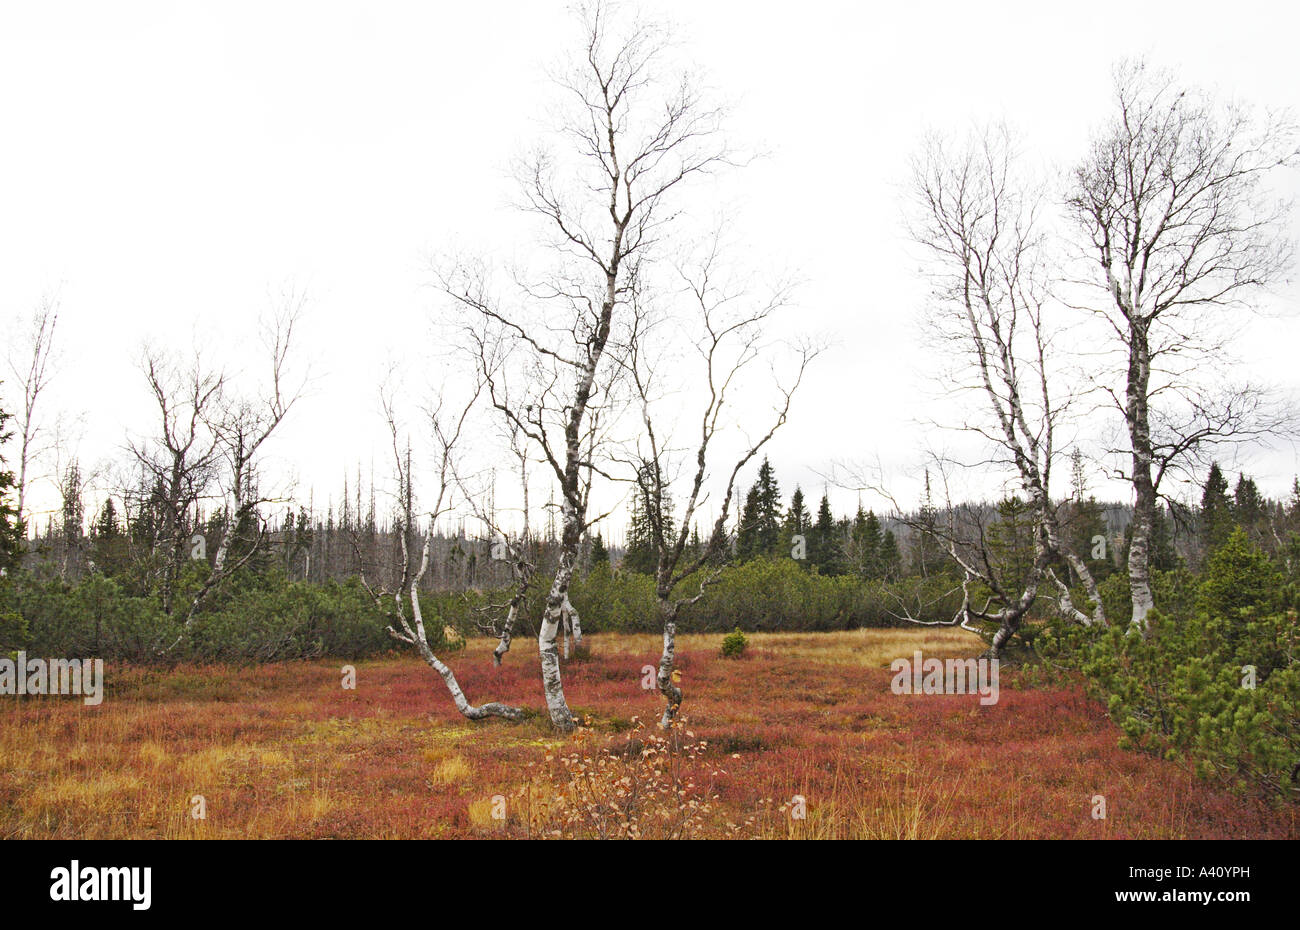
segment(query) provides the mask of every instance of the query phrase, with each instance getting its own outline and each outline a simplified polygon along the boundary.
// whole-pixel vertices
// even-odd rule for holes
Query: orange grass
[[[358,662],[356,691],[341,688],[341,661],[312,661],[250,667],[185,667],[167,670],[108,666],[104,703],[90,708],[75,698],[0,699],[0,838],[455,837],[523,835],[530,819],[517,807],[544,808],[548,789],[528,779],[549,755],[626,740],[637,719],[656,720],[661,698],[641,688],[643,666],[658,661],[657,636],[591,636],[590,655],[564,665],[569,704],[589,723],[585,737],[557,737],[539,712],[520,722],[467,722],[455,712],[439,679],[413,655]],[[1296,808],[1271,808],[1196,779],[1177,764],[1117,748],[1118,730],[1077,687],[1023,690],[1004,669],[1000,702],[984,707],[972,696],[896,696],[890,692],[888,661],[920,649],[928,656],[976,655],[981,643],[960,631],[908,629],[814,634],[751,634],[749,653],[735,661],[718,656],[720,636],[682,636],[679,653],[689,726],[707,758],[710,813],[692,835],[875,838],[1175,838],[1296,837]],[[475,641],[451,662],[472,701],[500,700],[540,709],[539,667],[529,642],[521,639],[500,669],[492,668],[489,641]],[[790,819],[793,796],[805,797],[806,819]],[[1092,819],[1094,795],[1106,797],[1107,819]],[[197,795],[202,796],[206,817],[193,818]]]

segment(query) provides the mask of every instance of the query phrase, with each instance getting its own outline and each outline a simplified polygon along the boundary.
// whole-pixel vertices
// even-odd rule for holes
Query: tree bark
[[[428,644],[424,622],[418,596],[418,586],[428,567],[433,531],[431,526],[425,540],[419,570],[408,587],[414,628],[399,613],[397,620],[400,630],[390,626],[387,631],[396,639],[415,646],[422,658],[443,680],[459,712],[468,719],[477,720],[493,717],[515,720],[522,718],[522,709],[497,702],[475,706],[469,702],[451,669],[437,657]],[[402,548],[404,561],[406,557],[405,534],[403,535]],[[400,591],[397,602],[400,611]]]
[[[660,691],[667,702],[659,723],[665,728],[671,725],[677,714],[684,697],[683,693],[673,680],[675,662],[676,608],[667,600],[659,598],[659,609],[663,632],[662,654],[658,669],[657,682]]]
[[[1134,491],[1134,512],[1128,563],[1132,610],[1131,628],[1146,633],[1147,617],[1154,605],[1150,579],[1150,542],[1154,519],[1156,492],[1152,474],[1154,457],[1150,433],[1148,400],[1151,362],[1147,345],[1147,336],[1142,327],[1134,325],[1131,330],[1126,415],[1132,449],[1132,480]]]
[[[560,558],[560,562],[549,593],[538,639],[544,694],[552,724],[562,732],[570,732],[575,728],[576,722],[568,706],[563,689],[557,640],[564,615],[564,606],[573,568],[571,554],[566,547]]]

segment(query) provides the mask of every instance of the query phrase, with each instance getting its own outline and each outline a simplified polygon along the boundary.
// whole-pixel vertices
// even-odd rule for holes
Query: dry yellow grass
[[[190,838],[515,836],[553,818],[553,800],[534,768],[575,741],[553,733],[537,704],[536,658],[523,648],[499,670],[490,665],[491,642],[476,639],[454,662],[475,699],[533,700],[531,716],[518,723],[464,721],[415,656],[358,661],[359,691],[341,691],[335,662],[293,663],[249,669],[214,667],[196,671],[114,670],[120,688],[97,709],[55,698],[0,702],[0,838]],[[757,835],[822,837],[1035,836],[1150,836],[1295,835],[1295,826],[1198,783],[1161,760],[1120,754],[1100,710],[1065,692],[1009,692],[997,711],[975,714],[950,702],[898,701],[888,690],[887,664],[899,655],[970,656],[983,650],[982,642],[957,628],[905,629],[806,634],[750,633],[750,656],[738,663],[719,658],[721,634],[690,634],[681,638],[689,712],[730,774],[717,781],[724,794],[716,831],[733,818],[748,818]],[[600,738],[621,739],[630,720],[657,718],[659,696],[640,689],[640,667],[659,654],[658,635],[592,636],[592,653],[565,674],[572,706],[591,715]],[[1102,788],[1125,801],[1106,825],[1097,826],[1077,802]],[[776,809],[798,791],[808,797],[807,819],[795,822]],[[1004,796],[1006,766],[1021,773],[1010,801]],[[493,818],[493,797],[506,798],[506,820]],[[775,799],[765,815],[754,805],[768,794]],[[191,816],[201,795],[205,817]]]
[[[945,658],[969,656],[983,651],[985,646],[978,636],[960,628],[947,626],[930,628],[866,629],[820,633],[747,633],[749,649],[792,658],[808,659],[822,663],[852,665],[867,667],[887,667],[893,659],[919,649],[929,657]],[[600,643],[601,652],[637,655],[653,654],[662,648],[661,636],[651,634],[629,634],[615,637],[601,636]],[[715,652],[720,650],[724,633],[711,634],[685,634],[678,637],[678,652]]]
[[[461,784],[465,783],[472,773],[471,767],[462,756],[453,754],[437,762],[430,775],[430,781],[436,785]]]

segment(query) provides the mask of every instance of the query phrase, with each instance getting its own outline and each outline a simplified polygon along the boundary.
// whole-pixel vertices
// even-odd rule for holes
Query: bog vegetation
[[[505,828],[532,836],[769,835],[789,812],[792,778],[822,792],[815,835],[942,832],[997,833],[962,808],[962,778],[981,779],[965,758],[955,780],[926,762],[875,753],[883,731],[934,724],[938,713],[911,702],[905,722],[882,711],[879,677],[809,657],[818,641],[911,645],[943,633],[1014,668],[1009,699],[977,725],[991,745],[1001,730],[1031,743],[1061,706],[1061,743],[1094,778],[1097,738],[1121,745],[1151,794],[1172,770],[1220,783],[1182,788],[1220,814],[1228,788],[1269,804],[1290,833],[1300,789],[1300,479],[1285,500],[1268,497],[1245,471],[1228,476],[1216,461],[1295,430],[1294,412],[1265,387],[1233,381],[1216,337],[1293,267],[1272,179],[1300,160],[1297,129],[1284,117],[1223,103],[1140,61],[1116,66],[1112,111],[1052,196],[1016,161],[1017,141],[1002,127],[924,140],[913,160],[906,228],[931,291],[928,312],[963,431],[977,440],[969,461],[927,458],[919,500],[897,501],[883,475],[826,462],[820,497],[782,480],[766,455],[803,398],[805,375],[826,346],[804,336],[777,340],[794,288],[754,273],[721,224],[695,225],[691,191],[745,162],[725,135],[726,109],[711,104],[659,25],[600,1],[579,10],[580,35],[561,83],[554,131],[518,168],[519,201],[536,228],[537,265],[502,274],[488,255],[434,267],[448,389],[425,399],[388,384],[378,402],[392,444],[384,478],[350,476],[324,510],[274,485],[265,455],[306,395],[297,360],[305,301],[290,292],[267,318],[256,378],[151,347],[139,359],[153,426],[129,437],[121,459],[83,471],[77,458],[41,444],[58,306],[42,304],[12,362],[0,417],[0,653],[110,659],[122,687],[162,700],[196,682],[274,681],[275,701],[243,712],[289,715],[259,748],[224,746],[259,791],[311,783],[310,818],[346,832],[350,816],[329,793],[337,775],[321,758],[285,753],[285,743],[321,731],[332,746],[345,723],[293,700],[285,681],[358,661],[392,688],[415,655],[440,679],[453,708],[483,741],[474,759],[428,744],[429,785],[448,785],[547,743],[523,787],[499,786],[513,806]],[[56,761],[6,730],[27,774],[10,795],[9,833],[74,830],[53,797],[35,787]],[[184,782],[168,739],[197,725],[193,708],[168,705],[138,758],[110,739],[97,771],[106,797],[123,793],[102,770],[122,760]],[[733,760],[763,775],[759,750],[780,754],[803,739],[815,758],[785,766],[760,797],[724,785]],[[901,805],[853,790],[857,772],[884,760],[911,779]],[[4,709],[57,739],[68,718],[30,703]],[[955,470],[991,490],[986,500],[953,500]],[[1088,483],[1103,474],[1124,485],[1123,502],[1098,500]],[[1084,379],[1063,353],[1065,331],[1097,370]],[[971,750],[945,730],[931,748],[945,759]],[[30,491],[43,478],[58,505],[36,514]],[[1193,832],[1177,812],[1160,809],[1166,834]],[[831,501],[854,493],[877,504],[837,513]],[[367,709],[370,732],[383,731],[387,705]],[[524,634],[538,645],[531,659],[510,648]],[[540,683],[545,719],[521,682]],[[623,713],[646,690],[657,706]],[[122,708],[106,711],[108,726],[127,727]],[[1177,498],[1173,475],[1200,492]],[[470,700],[489,688],[511,702]],[[644,655],[615,660],[629,641]],[[1082,690],[1101,704],[1070,704]]]

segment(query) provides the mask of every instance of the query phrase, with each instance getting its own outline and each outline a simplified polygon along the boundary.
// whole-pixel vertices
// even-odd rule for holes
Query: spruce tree
[[[781,495],[774,471],[767,458],[765,457],[758,474],[757,484],[758,488],[759,524],[758,538],[762,552],[769,557],[777,555],[781,548]]]
[[[930,473],[927,468],[924,475],[924,491],[918,517],[918,528],[913,556],[913,572],[925,578],[941,570],[944,565],[943,548],[938,535],[939,514],[933,503]]]
[[[114,501],[109,496],[90,529],[91,557],[97,570],[108,576],[118,575],[128,567],[129,559],[128,542],[120,526]]]
[[[655,534],[655,523],[657,518],[663,540],[666,544],[676,536],[673,522],[671,497],[665,492],[660,496],[655,494],[651,465],[647,464],[641,469],[633,495],[631,518],[623,567],[632,571],[652,575],[657,572],[659,561],[659,547]]]
[[[1250,540],[1258,545],[1262,542],[1266,533],[1267,521],[1267,510],[1265,502],[1254,480],[1240,473],[1234,490],[1232,508],[1236,524],[1244,530]]]
[[[643,574],[653,574],[658,568],[658,551],[655,543],[652,524],[646,506],[644,494],[638,489],[633,495],[629,527],[627,535],[625,552],[621,565],[623,569]]]
[[[1065,509],[1067,530],[1075,553],[1087,561],[1090,572],[1098,583],[1115,572],[1115,562],[1113,556],[1114,545],[1111,541],[1104,508],[1093,495],[1085,499],[1078,497],[1073,498]],[[1098,536],[1106,542],[1098,558],[1092,558]],[[1068,564],[1062,560],[1056,567],[1060,576],[1065,577],[1069,572]]]
[[[801,488],[796,486],[783,522],[783,545],[786,553],[793,552],[795,536],[804,536],[807,555],[802,564],[809,568],[813,560],[813,545],[810,535],[812,519],[807,510]]]
[[[854,572],[867,579],[875,579],[881,577],[881,548],[883,537],[880,523],[874,512],[864,512],[860,504],[854,519],[851,537],[850,558]]]
[[[1228,483],[1217,463],[1211,464],[1203,490],[1200,512],[1200,534],[1203,550],[1207,557],[1228,539],[1234,524],[1231,503],[1228,496]]]
[[[755,484],[747,492],[737,531],[736,548],[737,559],[742,562],[752,560],[760,555],[759,534],[758,529],[759,519],[758,488]]]
[[[592,542],[590,557],[593,569],[603,565],[608,570],[610,559],[609,552],[603,540],[602,534],[598,532]]]
[[[1035,535],[1037,531],[1037,524],[1031,507],[1028,503],[1013,495],[1000,502],[997,508],[999,518],[988,529],[988,545],[997,574],[1004,589],[1018,592],[1025,588],[1031,576],[1035,559]]]
[[[1177,553],[1173,537],[1172,521],[1165,506],[1157,506],[1154,511],[1149,546],[1149,567],[1156,571],[1171,571],[1179,567],[1181,560]],[[1128,553],[1132,537],[1132,523],[1124,529],[1123,551]]]
[[[6,467],[7,459],[0,452],[0,570],[7,574],[17,567],[22,551],[23,526],[14,497],[17,485],[16,480],[11,470]],[[0,408],[0,448],[12,437],[12,432],[6,429],[6,425],[11,415]]]
[[[689,563],[699,558],[703,550],[703,543],[700,536],[698,522],[692,525],[691,533],[683,552],[684,560]]]
[[[820,502],[817,516],[812,528],[810,548],[814,563],[821,574],[830,576],[844,574],[845,562],[840,529],[831,512],[828,495],[824,494]]]
[[[885,530],[881,542],[879,559],[880,577],[886,580],[895,581],[901,576],[902,560],[901,554],[896,537],[892,530]]]
[[[779,552],[782,542],[782,527],[780,494],[774,472],[768,460],[764,457],[756,481],[747,494],[738,529],[737,554],[742,561],[761,556],[774,556]]]
[[[1178,568],[1182,561],[1178,555],[1174,540],[1173,520],[1170,515],[1168,508],[1158,505],[1153,512],[1152,534],[1149,548],[1150,568],[1159,571],[1172,571]]]

